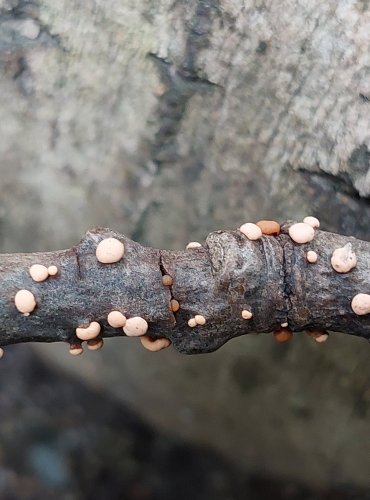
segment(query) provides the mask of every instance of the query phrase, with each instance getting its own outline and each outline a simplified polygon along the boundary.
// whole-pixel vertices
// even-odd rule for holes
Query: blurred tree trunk
[[[0,231],[2,252],[45,250],[74,244],[88,227],[99,225],[115,228],[146,245],[181,248],[188,240],[201,239],[212,229],[236,227],[243,221],[263,218],[298,219],[309,213],[319,216],[325,229],[368,239],[370,228],[370,126],[369,122],[370,90],[370,14],[368,1],[329,0],[269,2],[260,0],[134,1],[108,0],[40,0],[36,3],[19,0],[0,0],[0,156],[1,162]],[[212,357],[184,361],[166,352],[157,363],[133,348],[105,347],[103,357],[71,368],[128,400],[160,426],[173,428],[186,437],[216,446],[246,466],[321,484],[330,481],[369,483],[369,445],[363,438],[368,430],[370,364],[363,346],[336,338],[323,351],[301,339],[283,350],[260,339],[245,346],[240,339]],[[52,359],[65,367],[69,362],[60,354]],[[120,360],[121,372],[113,371]],[[333,432],[333,416],[338,430]]]

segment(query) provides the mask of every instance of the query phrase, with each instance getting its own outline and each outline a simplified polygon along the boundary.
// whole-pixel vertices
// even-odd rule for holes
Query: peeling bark
[[[108,337],[123,335],[122,329],[113,329],[107,322],[108,312],[118,310],[128,317],[141,316],[149,323],[149,335],[153,338],[167,337],[179,352],[190,354],[212,352],[232,338],[247,334],[276,331],[285,321],[294,332],[316,329],[337,331],[370,339],[370,313],[359,317],[351,310],[351,301],[357,293],[370,293],[370,242],[317,230],[314,241],[301,245],[294,243],[287,233],[290,224],[286,223],[280,236],[262,236],[261,240],[251,241],[239,231],[217,231],[209,234],[203,247],[181,251],[166,251],[144,247],[108,229],[100,228],[88,232],[77,247],[63,251],[40,253],[2,255],[0,262],[0,278],[2,285],[0,293],[0,345],[4,345],[30,341],[79,343],[75,333],[76,328],[97,320],[102,328],[101,336]],[[97,244],[106,237],[115,237],[125,244],[125,254],[121,261],[114,264],[99,264],[95,254]],[[345,274],[337,273],[331,266],[330,259],[334,250],[350,241],[358,260],[356,268]],[[28,289],[36,298],[37,308],[26,317],[15,308],[14,297],[19,289]],[[58,265],[58,275],[40,283],[33,281],[28,271],[30,266],[35,264]],[[188,326],[188,319],[200,313],[207,319],[206,324],[192,328]],[[318,261],[314,264],[308,263],[305,256],[310,248],[318,253]],[[163,274],[168,274],[174,279],[171,287],[162,285]],[[174,297],[181,305],[176,313],[171,312],[170,302]],[[240,314],[245,308],[253,313],[251,320],[244,320]]]

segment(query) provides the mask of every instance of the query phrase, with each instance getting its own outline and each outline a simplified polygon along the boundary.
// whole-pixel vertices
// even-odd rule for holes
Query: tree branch
[[[123,328],[114,328],[108,324],[107,317],[112,310],[120,311],[126,318],[141,317],[148,323],[147,341],[168,338],[179,352],[190,354],[215,351],[231,338],[251,333],[274,332],[287,322],[293,332],[308,330],[331,330],[370,339],[370,314],[356,314],[351,307],[353,297],[360,293],[370,294],[370,243],[353,238],[316,230],[314,240],[305,244],[296,244],[287,232],[293,223],[286,223],[278,236],[264,235],[253,242],[240,231],[217,231],[209,234],[203,246],[182,251],[167,251],[143,247],[122,235],[105,228],[99,228],[89,231],[78,245],[68,250],[42,253],[0,255],[0,346],[24,342],[68,342],[76,347],[82,340],[76,336],[76,328],[85,328],[95,321],[101,329],[91,344],[103,337],[124,336]],[[102,263],[97,260],[96,251],[98,244],[107,238],[115,238],[124,244],[124,255],[117,263]],[[332,268],[331,257],[336,249],[344,247],[349,241],[357,258],[357,265],[347,273],[339,273]],[[58,267],[58,273],[39,283],[31,277],[29,269],[34,264]],[[37,306],[26,316],[14,299],[19,290],[32,292]],[[309,250],[316,251],[318,258],[316,263],[309,263],[306,256]],[[192,328],[188,323],[190,319],[197,325]]]

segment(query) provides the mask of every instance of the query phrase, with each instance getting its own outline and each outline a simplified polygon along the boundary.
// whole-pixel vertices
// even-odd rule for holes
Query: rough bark
[[[315,241],[300,246],[293,242],[287,233],[288,223],[279,236],[263,236],[259,241],[251,241],[238,231],[219,231],[210,233],[203,247],[175,252],[146,248],[123,236],[106,229],[98,229],[88,232],[79,245],[69,250],[47,253],[2,255],[0,261],[0,341],[2,345],[31,341],[46,342],[67,341],[74,344],[80,340],[75,336],[75,327],[86,326],[97,320],[103,328],[102,337],[122,336],[122,329],[114,329],[105,320],[111,310],[119,310],[129,317],[141,315],[149,324],[149,333],[152,338],[167,337],[178,351],[189,354],[212,352],[232,338],[251,333],[271,332],[279,329],[281,324],[287,322],[292,331],[313,330],[331,330],[359,336],[370,339],[370,314],[358,317],[350,307],[354,294],[370,292],[370,243],[326,232],[316,231]],[[125,256],[120,262],[113,264],[100,264],[95,255],[97,244],[107,237],[117,238],[125,244]],[[345,274],[337,273],[331,266],[330,259],[335,249],[342,247],[350,241],[359,261],[355,269]],[[13,298],[18,289],[27,289],[35,295],[37,307],[30,316],[25,316],[16,309]],[[28,272],[31,265],[36,264],[57,265],[59,274],[41,283],[34,282]],[[190,328],[187,321],[196,314],[202,314],[207,319],[206,325]],[[308,249],[314,249],[319,255],[318,263],[311,264],[305,258]],[[170,301],[174,298],[180,302],[180,309],[176,313],[171,312]],[[163,286],[162,277],[166,273],[174,279],[172,286]],[[242,319],[241,312],[244,308],[254,313],[250,320]]]

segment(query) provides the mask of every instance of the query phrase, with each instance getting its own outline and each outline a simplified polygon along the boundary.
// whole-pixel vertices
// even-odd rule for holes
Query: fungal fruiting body
[[[124,333],[128,336],[141,336],[145,335],[148,329],[148,324],[146,320],[141,317],[133,317],[126,320],[126,324],[123,328]]]
[[[368,294],[360,293],[356,295],[355,295],[352,300],[351,305],[353,312],[357,315],[363,315],[370,314],[370,295]]]
[[[112,311],[108,314],[107,319],[108,323],[111,327],[116,328],[121,328],[125,326],[126,322],[126,318],[121,312],[117,311]]]
[[[23,313],[23,314],[28,316],[35,309],[36,305],[36,301],[34,296],[32,292],[28,291],[29,290],[22,289],[17,292],[15,296],[15,305],[19,312]]]
[[[262,231],[260,227],[257,225],[253,223],[245,223],[239,227],[239,231],[243,233],[249,240],[256,240],[260,239],[262,235]]]
[[[0,349],[0,361],[3,357],[4,355],[4,351],[1,347]]]
[[[170,275],[166,274],[162,276],[162,282],[164,286],[172,286],[173,282],[173,279]]]
[[[289,328],[285,327],[281,327],[280,329],[276,330],[273,334],[276,341],[280,343],[283,343],[291,340],[293,336],[293,333]]]
[[[308,243],[314,239],[314,228],[310,225],[306,223],[302,222],[303,223],[297,223],[292,225],[289,229],[289,235],[294,242],[301,244]]]
[[[87,341],[87,348],[90,350],[94,351],[99,350],[103,347],[104,343],[103,339],[93,339]]]
[[[281,327],[285,328],[288,327],[288,322],[283,322],[282,324],[281,322]]]
[[[303,223],[305,223],[309,225],[314,228],[319,228],[320,226],[320,221],[316,217],[310,216],[308,216],[303,219]]]
[[[46,280],[49,276],[49,274],[48,270],[45,266],[38,264],[34,264],[29,268],[29,272],[30,274],[32,279],[37,282],[41,282]]]
[[[73,343],[75,344],[70,344],[69,353],[74,356],[77,356],[82,354],[83,352],[83,348],[81,344],[79,343]]]
[[[248,310],[244,309],[244,311],[243,309],[241,315],[243,319],[248,320],[252,318],[253,314]]]
[[[109,264],[119,262],[122,258],[124,254],[124,244],[120,241],[115,238],[106,238],[101,241],[98,245],[96,249],[96,257],[98,261],[104,264]]]
[[[311,250],[307,252],[306,257],[307,262],[312,263],[316,263],[318,259],[318,256],[316,252]]]
[[[256,223],[256,224],[261,230],[263,235],[277,235],[279,234],[281,229],[280,224],[275,221],[269,220],[261,220]]]
[[[52,276],[53,276],[57,275],[58,271],[58,267],[54,265],[50,265],[52,266],[49,266],[47,270],[49,275]]]
[[[101,327],[99,323],[95,321],[94,321],[90,323],[88,327],[80,327],[76,328],[76,336],[81,340],[87,341],[88,340],[95,339],[99,334],[101,330]]]
[[[328,332],[325,330],[314,330],[305,332],[317,342],[320,343],[322,343],[326,342],[329,336]]]
[[[171,310],[172,312],[176,312],[180,309],[180,305],[178,301],[175,299],[171,299],[170,304]]]
[[[199,325],[204,325],[206,323],[206,319],[203,315],[197,314],[194,318],[198,326]]]
[[[143,347],[152,352],[157,352],[166,348],[170,346],[171,342],[167,339],[165,338],[153,339],[147,335],[146,335],[142,337],[141,336],[140,340]]]
[[[199,242],[194,241],[187,243],[186,249],[191,249],[198,248],[202,246]]]
[[[190,318],[188,321],[188,326],[192,328],[197,326],[197,322],[196,322],[195,318]]]
[[[334,270],[340,273],[347,273],[357,265],[357,258],[355,253],[352,249],[351,243],[347,243],[346,245],[342,247],[335,250],[332,255],[331,260],[331,264]]]

